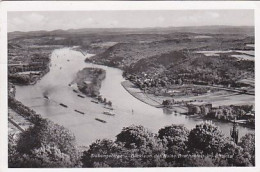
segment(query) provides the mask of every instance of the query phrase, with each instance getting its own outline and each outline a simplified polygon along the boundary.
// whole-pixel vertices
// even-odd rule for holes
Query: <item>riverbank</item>
[[[11,43],[12,41],[8,43],[8,81],[14,84],[19,85],[33,85],[35,84],[44,76],[50,71],[51,61],[50,57],[53,51],[58,48],[62,48],[63,47],[59,45],[51,46],[40,46],[32,45],[28,46],[21,43],[17,44],[15,43]]]
[[[143,91],[138,88],[132,83],[130,81],[126,80],[126,81],[121,82],[121,84],[129,94],[130,94],[137,99],[151,106],[158,108],[162,108],[164,107],[160,101],[155,99],[157,98],[153,95],[144,93]],[[188,111],[189,110],[185,107],[181,107],[183,106],[176,105],[176,106],[170,108],[171,111],[174,111],[180,113],[187,113]]]
[[[201,115],[197,113],[192,114],[190,108],[192,106],[198,108],[202,108],[196,104],[202,104],[203,107],[203,102],[192,102],[192,98],[190,103],[175,104],[167,106],[168,107],[163,106],[160,102],[160,100],[165,100],[169,98],[170,97],[164,97],[160,96],[160,97],[154,95],[148,94],[141,90],[137,87],[131,82],[127,80],[128,81],[123,81],[121,84],[129,94],[130,94],[137,99],[151,106],[158,108],[165,108],[169,111],[173,112],[173,111],[178,113],[185,114],[189,116],[197,116],[201,119],[212,120],[227,123],[232,123],[234,119],[224,118],[220,118],[220,110],[213,110],[211,113],[207,114],[201,114]],[[235,122],[242,126],[254,129],[254,125],[253,125],[245,120],[238,120]],[[184,101],[188,101],[187,97]],[[215,114],[212,112],[214,112],[218,115],[213,115]],[[230,117],[230,116],[231,115],[227,116]],[[208,111],[210,110],[205,110]]]

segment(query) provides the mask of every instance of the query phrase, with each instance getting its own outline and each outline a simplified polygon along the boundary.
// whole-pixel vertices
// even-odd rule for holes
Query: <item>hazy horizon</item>
[[[135,28],[128,28],[124,27],[110,28],[82,28],[72,29],[74,28],[66,29],[62,29],[46,30],[41,30],[25,31],[17,31],[19,30],[12,31],[8,31],[8,33],[17,32],[38,32],[43,31],[50,32],[60,30],[67,31],[71,30],[75,30],[92,29],[127,29],[131,30],[138,29],[155,29],[159,28],[157,29],[178,28],[182,28],[186,27],[184,28],[195,27],[211,27],[215,26],[222,27],[254,27],[253,25],[251,26],[242,25],[240,26],[224,25],[205,25],[201,26],[182,26],[170,27],[172,26],[166,27],[151,27]]]
[[[36,31],[52,31],[56,30],[85,29],[114,29],[112,28],[131,29],[156,28],[187,27],[192,26],[194,27],[201,26],[254,26],[254,10],[170,10],[153,10],[151,11],[68,11],[34,12],[30,11],[22,12],[8,12],[8,32],[21,31],[21,32]]]

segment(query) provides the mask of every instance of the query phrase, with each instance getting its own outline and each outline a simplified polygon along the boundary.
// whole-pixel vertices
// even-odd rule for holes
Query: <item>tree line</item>
[[[231,138],[224,136],[221,130],[211,122],[204,122],[189,130],[182,125],[172,125],[161,128],[157,133],[153,133],[143,126],[139,126],[133,125],[128,127],[124,127],[121,132],[117,135],[115,140],[105,139],[95,141],[86,149],[80,149],[76,144],[74,135],[67,129],[46,119],[38,118],[34,125],[19,135],[17,139],[9,138],[9,145],[8,149],[9,153],[9,167],[20,168],[27,167],[37,168],[42,167],[48,168],[53,167],[185,167],[208,166],[255,166],[255,134],[247,134],[241,138],[237,145]]]

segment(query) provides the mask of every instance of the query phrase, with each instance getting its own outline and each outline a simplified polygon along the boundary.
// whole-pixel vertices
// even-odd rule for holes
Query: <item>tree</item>
[[[25,154],[21,153],[17,154],[15,163],[11,163],[9,167],[29,168],[54,168],[75,167],[75,165],[71,160],[69,155],[62,153],[61,152],[56,146],[44,145],[42,147],[35,149],[32,150],[30,154]]]
[[[167,154],[177,155],[179,154],[183,154],[187,152],[187,144],[189,132],[189,130],[182,125],[170,125],[172,126],[167,126],[159,130],[158,138],[162,140],[162,141],[167,147]]]
[[[31,127],[24,132],[20,134],[17,144],[17,149],[20,154],[26,154],[30,156],[33,156],[34,152],[39,149],[39,150],[43,149],[46,150],[51,149],[52,151],[54,147],[55,150],[59,149],[60,153],[65,154],[69,156],[71,162],[76,163],[77,163],[78,157],[78,153],[75,144],[75,139],[74,135],[70,133],[67,129],[50,121],[45,119],[41,119],[32,127]],[[55,153],[57,152],[52,152]]]
[[[191,152],[199,153],[199,152],[207,155],[208,154],[212,154],[214,155],[221,152],[221,150],[223,147],[225,142],[225,138],[223,134],[219,129],[217,126],[216,126],[211,122],[203,122],[203,123],[196,125],[196,127],[190,131],[190,133],[188,139],[188,146]]]
[[[52,146],[48,145],[44,145],[38,149],[35,149],[33,150],[31,156],[30,154],[30,159],[35,160],[35,167],[60,167],[58,168],[65,167],[73,167],[74,165],[74,164],[71,160],[70,155],[61,152],[61,151],[56,145]]]
[[[123,128],[123,130],[117,136],[116,143],[118,143],[122,145],[129,152],[126,152],[128,156],[127,155],[128,158],[130,154],[135,156],[128,159],[128,160],[131,165],[131,166],[140,167],[150,167],[161,166],[165,166],[165,162],[163,158],[159,157],[165,154],[165,149],[163,146],[162,142],[151,132],[142,126],[138,126],[132,125],[133,126]]]
[[[84,168],[85,167],[122,167],[127,165],[125,163],[128,161],[124,161],[124,156],[122,156],[123,152],[123,147],[111,140],[105,139],[101,140],[98,140],[90,145],[88,151],[84,151],[81,160]]]
[[[110,101],[109,100],[107,104],[110,106],[112,106],[112,102]]]
[[[144,145],[150,143],[148,142],[154,139],[154,134],[151,132],[147,130],[147,129],[140,125],[139,126],[131,125],[133,126],[125,127],[124,127],[122,131],[116,136],[116,142],[120,142],[124,144],[124,147],[129,148],[134,147],[132,146],[140,147]]]
[[[181,162],[180,160],[177,164],[172,165],[174,166],[183,167],[213,167],[215,166],[213,162],[213,159],[209,157],[205,156],[207,157],[201,157],[195,156],[189,155],[191,156],[188,156],[184,158],[183,157]]]
[[[234,141],[226,140],[222,149],[221,157],[216,158],[216,164],[219,166],[251,166],[250,159],[251,157],[249,153],[243,151],[243,148],[237,145]]]
[[[99,95],[97,98],[99,102],[102,102],[103,101],[102,96]]]
[[[241,141],[237,144],[240,145],[242,147],[244,152],[248,152],[250,154],[251,158],[250,162],[254,165],[255,163],[255,134],[253,133],[249,133],[247,134],[241,138]]]
[[[19,165],[19,158],[17,150],[16,145],[17,144],[13,136],[14,135],[9,134],[8,137],[8,166],[11,167],[15,167],[18,163]]]

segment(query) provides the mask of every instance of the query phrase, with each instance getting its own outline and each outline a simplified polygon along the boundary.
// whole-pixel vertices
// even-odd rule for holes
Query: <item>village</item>
[[[252,97],[248,91],[249,95],[243,95],[248,93],[244,91],[247,87],[248,90],[252,89],[248,84],[246,88],[243,86],[243,90],[239,88],[234,88],[226,87],[222,85],[208,86],[207,83],[199,85],[197,81],[196,84],[192,84],[192,81],[183,80],[182,78],[176,79],[170,79],[167,77],[161,77],[157,75],[150,75],[144,72],[140,75],[130,74],[125,72],[124,77],[131,82],[146,95],[146,98],[140,98],[149,104],[152,104],[146,99],[151,99],[158,104],[155,106],[158,107],[165,107],[174,111],[179,108],[182,108],[180,112],[187,115],[197,115],[206,118],[211,119],[215,119],[224,122],[233,122],[234,120],[241,125],[253,128],[255,127],[255,113],[254,109],[253,96]],[[221,98],[230,95],[231,98],[240,95],[251,97],[251,102],[244,101],[244,103],[234,101],[230,101],[229,104],[221,104],[213,98],[215,96]]]
[[[8,44],[8,76],[9,82],[15,83],[16,84],[23,85],[34,84],[47,73],[48,73],[49,69],[50,61],[49,57],[53,50],[60,46],[32,46],[35,40],[31,39],[34,41],[28,41],[28,44],[24,44],[20,45],[18,41],[12,41],[14,42]]]

